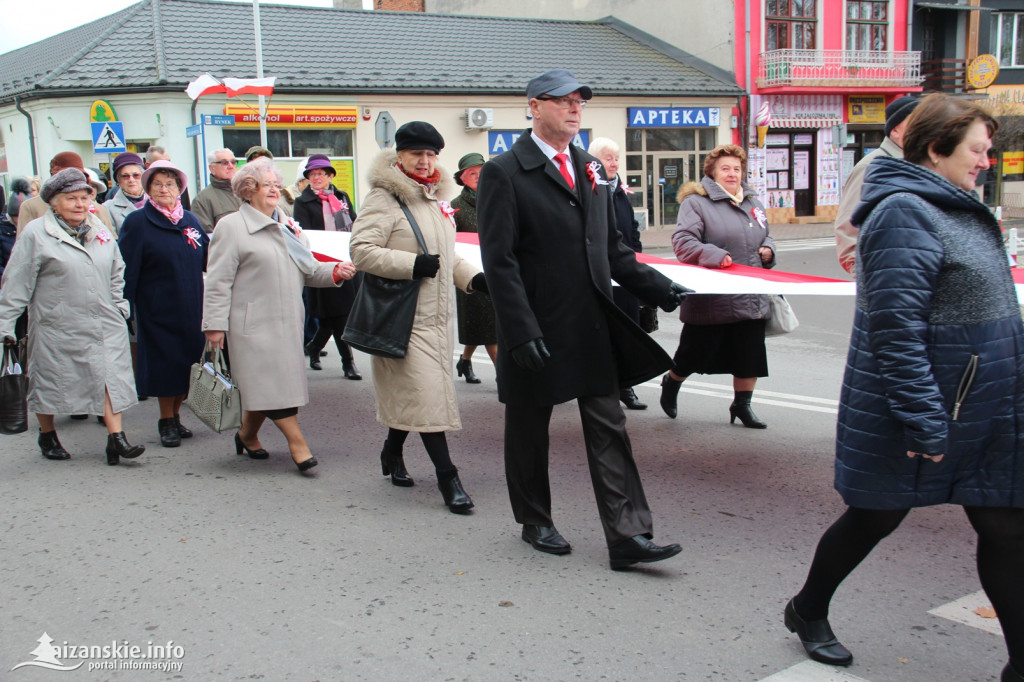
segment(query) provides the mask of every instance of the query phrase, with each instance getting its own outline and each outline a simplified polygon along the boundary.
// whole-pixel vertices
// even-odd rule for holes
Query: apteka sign
[[[660,107],[630,107],[628,111],[629,127],[637,128],[690,127],[718,127],[720,123],[720,108]]]

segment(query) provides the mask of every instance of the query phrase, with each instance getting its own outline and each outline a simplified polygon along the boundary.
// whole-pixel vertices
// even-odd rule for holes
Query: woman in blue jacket
[[[849,509],[821,537],[804,588],[785,606],[785,625],[799,636],[810,658],[825,664],[850,665],[853,655],[835,639],[827,619],[831,598],[840,584],[880,541],[898,527],[911,508],[947,503],[962,505],[978,536],[977,563],[980,580],[1000,620],[1010,659],[1002,673],[1002,682],[1024,682],[1024,592],[1018,583],[1024,572],[1024,329],[998,223],[974,193],[978,172],[989,167],[988,154],[997,123],[985,110],[962,100],[935,93],[924,100],[910,117],[904,139],[905,160],[883,157],[871,164],[853,223],[861,226],[857,249],[857,305],[838,415],[835,485]]]

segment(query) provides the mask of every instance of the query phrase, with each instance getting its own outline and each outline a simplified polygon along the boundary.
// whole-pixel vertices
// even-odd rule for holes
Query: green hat
[[[261,146],[257,145],[249,148],[244,155],[247,162],[251,161],[254,155],[260,155],[273,159],[274,157],[270,150]]]
[[[457,184],[462,185],[461,176],[463,171],[473,167],[482,166],[485,162],[484,157],[478,153],[470,153],[465,155],[459,160],[458,167],[458,171],[454,174],[454,178]]]

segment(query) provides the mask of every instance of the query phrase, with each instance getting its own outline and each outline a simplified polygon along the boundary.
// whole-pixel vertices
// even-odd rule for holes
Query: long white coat
[[[130,312],[128,302],[123,298],[124,264],[116,242],[106,227],[92,214],[87,217],[90,227],[83,245],[71,237],[60,227],[52,210],[28,223],[17,240],[0,287],[0,336],[14,336],[15,322],[24,310],[28,310],[29,391],[28,407],[31,412],[42,414],[104,414],[104,388],[109,394],[114,412],[120,412],[137,403],[126,321]]]
[[[302,336],[304,312],[301,296],[303,286],[320,287],[337,286],[331,277],[335,263],[317,263],[316,271],[308,277],[301,272],[288,254],[285,238],[277,223],[244,202],[239,210],[222,218],[211,236],[204,300],[203,330],[226,331],[233,381],[240,389],[244,410],[271,410],[305,406],[309,402]],[[300,233],[300,241],[308,247],[308,239]]]
[[[408,177],[396,167],[396,152],[388,150],[378,156],[368,174],[371,190],[365,199],[353,227],[350,249],[353,262],[359,270],[392,279],[411,279],[416,255],[422,251],[396,197],[403,199],[416,220],[430,254],[440,254],[440,269],[435,278],[423,278],[420,286],[416,313],[407,355],[404,359],[373,357],[372,362],[378,421],[390,427],[406,431],[435,432],[461,429],[461,423],[452,375],[452,360],[454,348],[454,285],[465,291],[480,270],[454,253],[455,225],[441,210],[440,197],[452,193],[453,185],[449,175],[442,170],[442,180],[428,189]]]

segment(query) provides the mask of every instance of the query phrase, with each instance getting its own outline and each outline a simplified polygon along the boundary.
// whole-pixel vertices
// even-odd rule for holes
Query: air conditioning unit
[[[468,108],[466,111],[466,130],[484,130],[493,128],[493,109],[477,108]]]

